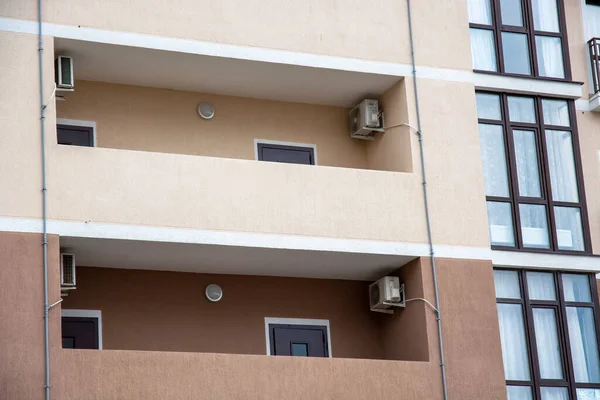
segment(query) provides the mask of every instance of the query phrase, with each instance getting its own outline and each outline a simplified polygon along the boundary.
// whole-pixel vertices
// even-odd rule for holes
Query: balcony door
[[[287,356],[310,357],[329,357],[327,327],[323,326],[284,324],[269,324],[269,330],[271,351],[270,355]]]

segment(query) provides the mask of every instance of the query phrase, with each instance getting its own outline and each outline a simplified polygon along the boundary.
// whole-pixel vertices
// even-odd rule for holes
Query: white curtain
[[[559,32],[559,25],[558,12],[556,0],[533,0],[532,3],[533,7],[534,25],[535,29],[539,31],[554,32]]]
[[[555,201],[578,202],[578,191],[571,133],[567,131],[546,130],[545,134],[550,172],[552,196]]]
[[[485,194],[489,196],[509,197],[508,175],[505,155],[503,126],[499,125],[479,124],[480,140],[480,147],[482,155],[482,160],[484,176]]]
[[[531,387],[527,386],[507,386],[507,400],[533,400]]]
[[[556,295],[554,279],[554,274],[545,272],[527,272],[527,282],[529,298],[533,300],[556,300]]]
[[[541,400],[569,400],[569,394],[567,388],[557,387],[541,387]]]
[[[523,320],[523,314],[521,305],[517,304],[509,304],[497,303],[498,310],[502,352],[506,380],[519,380],[526,381],[530,380],[529,360]]]
[[[496,297],[499,298],[521,299],[519,280],[517,271],[505,270],[500,270],[496,269],[494,272],[494,280]]]
[[[590,285],[589,280],[587,275],[581,274],[563,274],[562,277],[563,286],[563,290],[565,301],[570,302],[591,302]]]
[[[563,373],[560,347],[558,339],[556,317],[555,310],[550,308],[533,308],[533,314],[535,333],[540,371],[541,379],[563,379]]]
[[[468,0],[468,6],[469,22],[483,24],[492,25],[492,18],[491,11],[490,0]]]
[[[567,307],[567,318],[569,337],[576,382],[589,383],[600,383],[600,360],[594,323],[592,308],[584,307]]]
[[[532,248],[550,248],[548,227],[546,213],[546,205],[526,204],[520,203],[519,207],[521,226],[524,246]]]
[[[539,67],[539,76],[559,78],[565,78],[564,69],[562,47],[561,40],[560,38],[545,36],[536,36],[536,48]]]
[[[526,197],[541,197],[541,193],[536,142],[535,131],[514,130],[513,135],[516,159],[517,170],[519,190],[520,195]]]
[[[577,396],[577,400],[600,400],[600,389],[588,389],[578,388],[577,390],[576,388]]]
[[[470,31],[472,56],[473,68],[477,70],[493,71],[497,71],[496,62],[496,57],[494,41],[494,32],[490,30],[471,28]]]

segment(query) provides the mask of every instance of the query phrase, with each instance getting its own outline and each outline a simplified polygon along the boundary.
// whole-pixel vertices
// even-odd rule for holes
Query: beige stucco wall
[[[350,138],[348,131],[348,110],[343,108],[215,95],[94,82],[78,81],[75,92],[66,95],[66,100],[57,103],[57,118],[95,121],[97,128],[97,142],[100,147],[246,159],[255,160],[255,139],[315,144],[319,165],[361,168],[367,168],[366,142]],[[197,105],[201,102],[210,102],[215,108],[215,116],[210,120],[204,120],[197,113]]]
[[[410,55],[407,22],[406,1],[384,0],[375,2],[320,0],[301,1],[287,0],[256,0],[241,2],[235,0],[211,1],[180,0],[176,3],[152,0],[141,3],[131,0],[90,1],[64,0],[60,2],[43,1],[44,20],[52,23],[205,41],[374,60],[410,63]],[[468,38],[466,2],[430,0],[412,1],[416,47],[422,50],[417,54],[422,64],[465,69],[470,69],[471,62]],[[37,2],[33,0],[6,0],[0,3],[0,16],[30,20],[37,20]],[[457,38],[450,47],[440,43],[447,37]]]
[[[600,251],[600,113],[577,111],[576,115],[583,169],[583,173],[592,243],[592,249],[597,255]],[[573,81],[584,82],[582,89],[583,95],[582,100],[587,100],[589,89],[591,84],[588,72],[588,60],[586,56],[588,51],[587,42],[590,38],[584,38],[581,4],[581,0],[566,0],[565,6]]]
[[[36,35],[19,34],[0,31],[0,194],[0,215],[23,216],[41,215],[41,157],[40,134],[40,99],[38,57],[38,45]],[[47,140],[53,139],[55,130],[55,113],[54,102],[50,100],[53,86],[53,41],[49,38],[45,38],[43,44],[45,69],[44,73],[46,102],[50,101],[46,112],[46,129],[48,133]]]
[[[489,247],[489,235],[487,225],[487,216],[475,102],[475,92],[472,84],[418,78],[419,102],[420,106],[428,192],[433,239],[435,243],[467,244]],[[418,154],[417,140],[413,140],[413,154]],[[417,165],[414,169],[420,180],[421,166]],[[412,88],[412,78],[405,78],[407,87]],[[413,109],[410,120],[416,120]],[[414,104],[414,100],[409,100],[409,104]],[[412,90],[408,90],[412,97]],[[420,162],[416,156],[416,163]]]

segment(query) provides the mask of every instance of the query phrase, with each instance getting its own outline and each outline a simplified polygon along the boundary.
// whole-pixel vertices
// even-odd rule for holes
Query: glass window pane
[[[541,387],[541,400],[569,400],[568,388],[564,387]]]
[[[469,22],[481,24],[492,25],[492,14],[491,9],[490,0],[468,0],[468,6]]]
[[[507,400],[533,400],[531,387],[525,386],[507,386]]]
[[[535,248],[550,248],[546,213],[546,207],[543,205],[523,204],[519,204],[522,237],[524,247]]]
[[[513,96],[508,96],[509,114],[510,120],[516,122],[535,123],[536,121],[535,108],[534,103],[534,99],[529,97]]]
[[[520,290],[519,279],[517,271],[505,270],[494,270],[494,279],[496,298],[517,299],[521,298]]]
[[[537,151],[536,136],[534,131],[518,130],[514,130],[513,133],[519,189],[519,194],[524,197],[541,197],[541,189]]]
[[[543,117],[545,125],[570,126],[570,121],[568,105],[567,101],[562,100],[558,100],[542,99]]]
[[[556,0],[532,0],[534,23],[534,30],[550,32],[559,32],[559,21],[557,4]]]
[[[544,77],[565,78],[564,68],[564,64],[561,39],[556,37],[540,36],[535,36],[536,44],[536,48],[539,71],[539,75]]]
[[[491,245],[509,246],[514,247],[515,244],[514,239],[514,232],[512,216],[512,208],[510,203],[496,202],[487,201],[487,208]]]
[[[600,389],[587,389],[579,388],[577,389],[576,390],[577,396],[577,400],[600,400]]]
[[[476,70],[497,71],[496,52],[494,40],[494,32],[490,30],[470,28],[470,32],[473,68]]]
[[[557,230],[558,248],[562,250],[569,250],[582,251],[585,249],[582,226],[581,215],[580,209],[567,207],[554,207],[554,211]]]
[[[562,364],[560,344],[559,343],[555,310],[551,308],[533,308],[533,315],[537,350],[541,379],[564,379]]]
[[[571,302],[591,302],[590,284],[588,275],[582,274],[562,274],[563,292],[566,301]]]
[[[291,346],[291,355],[294,356],[302,356],[307,357],[308,355],[308,344],[304,343],[292,343]]]
[[[556,201],[575,202],[579,201],[574,155],[571,132],[566,131],[546,130],[545,132],[551,183],[552,198]]]
[[[504,25],[519,26],[523,26],[523,16],[521,0],[500,0],[501,14],[501,18],[503,26]]]
[[[529,298],[532,300],[549,300],[551,301],[556,300],[556,296],[554,274],[545,272],[527,272],[527,282]]]
[[[487,196],[509,197],[509,189],[507,165],[505,151],[503,127],[499,125],[479,124],[480,138],[480,144],[484,176],[485,192]]]
[[[527,35],[525,34],[506,32],[502,32],[502,44],[505,72],[509,73],[529,75],[531,74],[529,50]]]
[[[522,306],[519,304],[506,304],[501,303],[497,304],[499,319],[502,352],[505,375],[506,380],[519,380],[526,381],[530,380],[530,374],[528,352],[524,327]]]
[[[477,112],[478,118],[483,119],[500,120],[502,119],[501,112],[500,103],[500,99],[499,95],[477,92],[476,97]]]
[[[598,349],[593,309],[588,307],[567,307],[567,317],[569,338],[576,383],[600,383],[600,358],[598,353]]]

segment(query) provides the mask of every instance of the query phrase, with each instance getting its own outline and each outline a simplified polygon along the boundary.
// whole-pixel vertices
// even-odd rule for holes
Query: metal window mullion
[[[549,235],[551,242],[551,247],[554,251],[558,251],[558,240],[555,223],[554,208],[550,175],[550,171],[545,133],[546,128],[543,121],[542,98],[535,98],[536,111],[539,116],[540,130],[540,141],[538,145],[539,154],[543,162],[544,179],[546,188],[546,197],[548,201],[547,211],[548,229],[550,230]]]
[[[565,79],[570,81],[572,78],[572,73],[571,69],[569,49],[568,44],[568,37],[567,30],[566,15],[564,1],[557,0],[557,4],[559,21],[559,29],[561,40],[563,60]]]
[[[503,74],[505,73],[504,62],[503,50],[502,45],[501,25],[502,27],[501,17],[500,0],[491,0],[492,5],[491,9],[492,13],[492,17],[497,55],[496,59],[497,65],[497,71]]]
[[[523,14],[524,24],[527,29],[529,46],[529,50],[532,70],[532,76],[536,77],[540,77],[539,70],[536,48],[534,28],[533,12],[531,0],[523,0]]]
[[[533,312],[528,293],[527,279],[525,270],[521,270],[519,274],[522,288],[523,306],[523,310],[525,321],[526,336],[529,349],[528,356],[529,354],[530,371],[531,379],[533,383],[533,393],[534,399],[541,399],[540,383],[541,377],[539,366],[539,359],[537,351],[537,343],[535,335],[535,329],[533,319]]]
[[[569,114],[571,138],[573,151],[573,155],[575,166],[576,179],[578,188],[579,205],[581,210],[581,217],[582,231],[584,239],[584,252],[592,254],[591,234],[589,226],[589,220],[585,190],[585,185],[583,177],[583,169],[577,124],[575,107],[573,101],[567,101]]]
[[[519,191],[518,182],[518,175],[516,167],[516,160],[514,146],[514,140],[510,123],[509,116],[507,94],[500,94],[502,116],[505,123],[504,130],[506,153],[505,155],[507,163],[508,175],[510,183],[509,185],[509,189],[513,211],[513,226],[515,241],[515,248],[523,248],[520,219],[520,214],[518,204]]]
[[[568,380],[569,384],[570,398],[576,399],[576,391],[575,378],[570,341],[568,329],[568,323],[566,315],[566,306],[564,296],[562,280],[562,272],[556,272],[556,277],[557,287],[558,293],[557,293],[560,304],[561,322],[560,327],[560,331],[565,348],[567,370],[564,372],[568,373]]]

